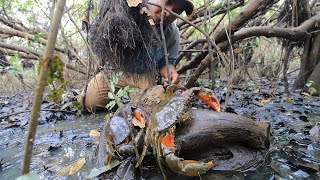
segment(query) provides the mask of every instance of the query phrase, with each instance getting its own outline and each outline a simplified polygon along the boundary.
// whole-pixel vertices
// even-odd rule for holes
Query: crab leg
[[[170,169],[179,174],[186,176],[197,176],[204,173],[212,168],[213,168],[214,165],[212,161],[206,163],[193,160],[185,160],[174,155],[175,148],[174,147],[174,141],[173,136],[169,134],[162,138],[161,142],[161,146],[164,158],[166,163]]]
[[[151,129],[149,125],[146,130],[146,132],[144,140],[144,144],[142,152],[138,160],[137,161],[135,166],[136,168],[139,167],[144,158],[144,157],[146,154],[150,139],[151,135]]]
[[[156,153],[155,152],[156,156],[156,159],[163,176],[163,179],[165,180],[167,179],[166,176],[164,168],[162,163],[164,162],[162,162],[163,158],[162,160],[161,147],[161,139],[162,139],[164,135],[159,135],[159,132],[156,132],[154,140],[154,145],[153,149],[155,149]]]
[[[217,98],[210,93],[211,92],[200,91],[197,95],[197,96],[212,108],[218,112],[220,112],[220,104]]]

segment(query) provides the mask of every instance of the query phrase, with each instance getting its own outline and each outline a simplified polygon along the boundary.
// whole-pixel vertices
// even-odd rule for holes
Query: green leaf
[[[35,33],[34,38],[34,43],[38,43],[41,36],[41,33],[37,33],[39,32]]]
[[[110,110],[116,105],[116,102],[113,100],[109,102],[106,106],[107,109]]]
[[[110,85],[111,87],[110,88],[112,92],[115,92],[115,86],[113,82],[111,80]]]
[[[124,91],[127,91],[128,92],[130,88],[129,84],[128,86],[124,87]]]
[[[246,87],[251,87],[255,86],[255,84],[251,82],[247,82]]]
[[[108,98],[113,99],[114,99],[114,97],[112,93],[110,92],[108,92]]]
[[[258,46],[260,45],[260,39],[261,38],[257,37],[255,39],[255,45]]]
[[[123,89],[119,89],[117,93],[116,92],[117,97],[122,97],[124,93],[124,90]]]
[[[309,91],[311,95],[317,92],[317,89],[313,87],[311,87],[310,86]]]
[[[73,102],[68,102],[64,104],[61,108],[61,110],[67,109],[66,108],[71,106],[72,104],[73,106]]]
[[[17,180],[40,180],[40,176],[36,174],[30,173],[23,175],[18,177],[18,178],[15,179]]]
[[[313,83],[313,81],[308,81],[306,84],[307,87],[311,87],[311,86]]]
[[[139,91],[139,89],[137,88],[130,88],[128,92],[138,93]]]

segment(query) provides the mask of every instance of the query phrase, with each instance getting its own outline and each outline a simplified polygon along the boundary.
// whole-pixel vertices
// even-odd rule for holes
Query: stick
[[[40,108],[43,98],[44,89],[46,85],[47,75],[48,77],[48,71],[52,58],[55,46],[56,40],[64,9],[66,0],[58,0],[51,23],[49,31],[48,42],[45,49],[43,59],[40,63],[41,67],[40,73],[37,84],[35,89],[35,93],[29,124],[28,133],[25,142],[24,157],[22,167],[22,174],[28,174],[31,162],[32,154],[32,150],[35,138],[36,130],[38,123],[39,112]]]

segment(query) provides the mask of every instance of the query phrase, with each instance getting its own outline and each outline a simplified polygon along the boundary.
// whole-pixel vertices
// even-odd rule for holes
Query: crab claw
[[[143,110],[139,108],[135,108],[133,111],[134,117],[132,120],[132,122],[135,126],[139,126],[140,128],[144,128],[145,126],[145,118]]]
[[[207,92],[203,90],[204,91],[200,91],[197,95],[197,96],[212,108],[218,112],[220,112],[220,104],[218,100],[213,94],[212,92]]]
[[[179,174],[186,176],[197,176],[206,172],[214,167],[214,165],[211,161],[206,163],[193,160],[185,160],[174,155],[174,149],[175,151],[174,144],[174,139],[172,135],[166,135],[161,141],[161,146],[164,158],[167,165],[170,169]]]

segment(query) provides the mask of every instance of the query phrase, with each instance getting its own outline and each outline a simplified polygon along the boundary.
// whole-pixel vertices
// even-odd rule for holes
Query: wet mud
[[[221,171],[227,167],[221,166],[201,176],[201,179],[320,179],[320,139],[319,135],[320,115],[320,98],[311,96],[297,92],[286,95],[283,91],[281,83],[272,84],[263,83],[258,86],[243,85],[232,89],[227,112],[233,113],[259,121],[266,120],[271,122],[271,143],[269,152],[263,153],[263,157],[250,159],[262,159],[262,161],[250,161],[245,166],[237,167],[230,171]],[[39,120],[31,167],[32,172],[40,175],[41,179],[85,179],[95,166],[98,146],[94,142],[98,140],[89,136],[90,130],[95,129],[101,130],[103,126],[105,113],[77,117],[69,113],[59,112],[42,111]],[[3,117],[14,112],[30,110],[32,101],[32,95],[25,92],[12,94],[0,94],[0,179],[14,179],[19,176],[23,152],[23,146],[29,118],[29,112],[13,115],[9,117]],[[146,179],[161,179],[162,177],[152,155],[149,154],[143,165],[143,174],[138,172],[137,176]],[[83,168],[74,175],[61,177],[56,175],[57,171],[81,157],[86,157],[86,162]],[[230,163],[236,162],[235,158],[246,158],[230,152],[232,148],[224,149],[225,153],[220,158],[230,158]],[[226,91],[217,89],[216,93],[223,108],[225,100]],[[168,178],[183,179],[199,179],[199,177],[189,178],[175,175],[169,172]],[[43,108],[57,108],[54,103],[44,102]],[[217,154],[217,150],[213,148],[206,153]],[[232,154],[233,158],[228,157],[228,152]],[[201,159],[203,154],[196,155]]]

